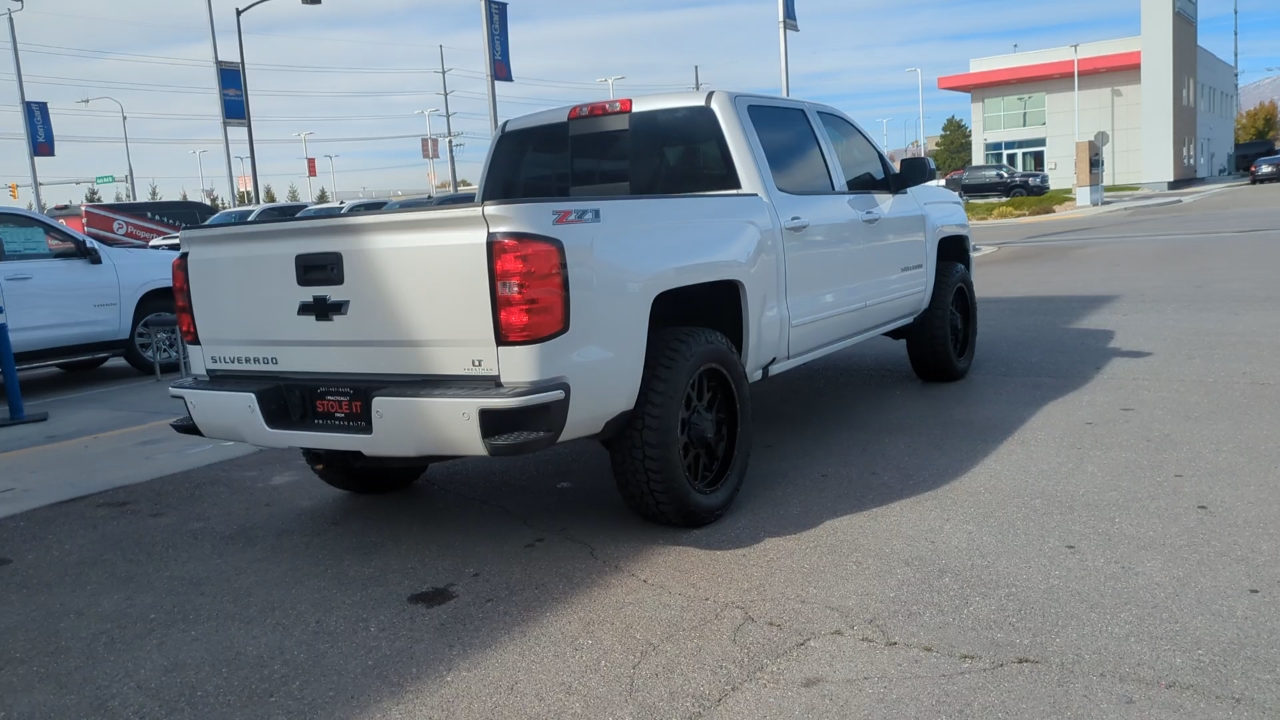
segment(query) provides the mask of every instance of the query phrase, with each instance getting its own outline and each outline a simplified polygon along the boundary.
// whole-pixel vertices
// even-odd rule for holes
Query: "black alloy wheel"
[[[724,369],[714,364],[708,364],[699,369],[690,380],[684,394],[679,425],[681,455],[687,479],[695,491],[702,494],[711,494],[719,490],[727,478],[733,463],[733,453],[737,445],[739,413],[737,391]]]

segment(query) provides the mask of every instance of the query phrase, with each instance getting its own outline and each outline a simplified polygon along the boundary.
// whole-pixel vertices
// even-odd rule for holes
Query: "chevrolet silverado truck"
[[[977,325],[968,221],[956,193],[928,184],[936,174],[928,159],[907,159],[898,172],[857,124],[834,108],[796,100],[717,91],[613,100],[542,112],[504,122],[493,142],[475,203],[436,208],[184,229],[173,273],[178,315],[195,376],[171,385],[190,413],[173,425],[180,432],[274,448],[297,448],[323,482],[357,494],[405,490],[433,463],[463,456],[520,456],[576,439],[593,438],[606,444],[620,496],[640,516],[664,524],[696,528],[722,517],[743,485],[752,444],[751,384],[881,335],[905,341],[910,364],[925,382],[963,379],[974,358]]]

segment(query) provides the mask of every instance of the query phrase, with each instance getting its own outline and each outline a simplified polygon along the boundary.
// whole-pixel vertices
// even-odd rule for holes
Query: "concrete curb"
[[[1097,208],[1085,208],[1047,215],[1004,220],[971,221],[971,226],[982,227],[992,227],[1088,217],[1115,212],[1149,208],[1156,208],[1191,203],[1206,197],[1234,188],[1246,186],[1248,183],[1231,183],[1189,196],[1177,198],[1152,198],[1148,200],[1127,201]]]

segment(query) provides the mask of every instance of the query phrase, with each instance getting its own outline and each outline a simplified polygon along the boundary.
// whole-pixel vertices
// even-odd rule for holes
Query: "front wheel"
[[[386,494],[405,490],[415,483],[427,469],[427,464],[407,466],[385,466],[369,460],[359,453],[304,449],[302,453],[304,460],[315,474],[328,485],[337,489],[356,494],[369,495]]]
[[[1026,197],[1028,193],[1026,189],[1018,187],[1015,187],[1009,191],[1008,196],[1010,198],[1017,198]]]
[[[139,304],[135,312],[125,351],[125,360],[140,373],[153,373],[155,360],[158,354],[160,370],[165,373],[174,372],[179,368],[178,330],[176,326],[160,322],[176,312],[173,298],[152,298]]]
[[[625,502],[633,511],[652,522],[681,527],[702,527],[720,518],[732,504],[745,479],[751,444],[751,411],[747,377],[735,347],[722,333],[702,328],[673,328],[656,333],[649,350],[638,400],[628,425],[609,447],[616,484]]]
[[[919,378],[927,382],[953,382],[964,378],[970,370],[975,353],[977,333],[977,307],[973,283],[969,271],[964,265],[954,262],[939,262],[933,292],[928,308],[915,319],[907,334],[907,348],[911,366]]]

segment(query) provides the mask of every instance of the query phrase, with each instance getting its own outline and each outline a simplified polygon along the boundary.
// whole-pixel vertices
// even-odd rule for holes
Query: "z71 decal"
[[[596,223],[601,223],[601,211],[598,209],[578,209],[576,210],[553,210],[554,217],[553,226]]]

